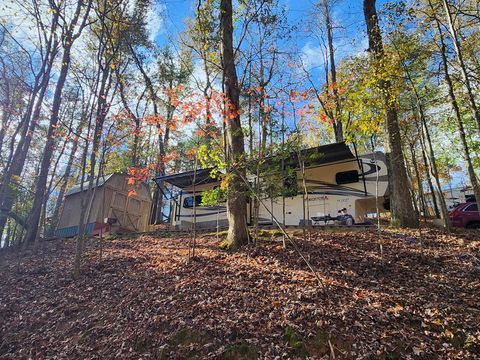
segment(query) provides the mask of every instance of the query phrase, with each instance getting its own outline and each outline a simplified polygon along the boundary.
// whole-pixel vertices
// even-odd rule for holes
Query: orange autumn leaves
[[[151,170],[148,166],[144,168],[130,168],[128,169],[128,173],[129,177],[127,179],[127,184],[130,188],[128,192],[128,196],[131,197],[137,195],[137,192],[135,188],[136,184],[139,183],[144,182],[151,178]]]
[[[154,126],[161,137],[167,130],[173,131],[192,124],[196,124],[195,136],[199,138],[217,139],[219,132],[217,123],[224,123],[237,118],[241,113],[241,109],[236,109],[225,94],[214,90],[207,96],[202,93],[186,90],[185,86],[181,85],[175,88],[164,91],[164,100],[173,112],[169,117],[162,114],[148,114],[135,123],[127,113],[119,114],[131,122],[133,133],[141,136],[142,132],[138,124]],[[312,104],[318,96],[313,89],[307,89],[303,91],[291,90],[283,98],[276,98],[274,102],[268,101],[272,99],[264,87],[257,86],[243,91],[243,95],[248,95],[256,101],[266,114],[276,113],[285,115],[296,119],[296,124],[301,126],[306,131],[315,127],[315,122],[330,123],[334,121],[317,107]],[[157,163],[141,168],[131,168],[129,172],[131,185],[150,178],[154,172],[158,173],[158,169],[165,169],[167,164],[179,158],[179,155],[175,149],[168,154],[161,156],[157,156]],[[187,150],[185,154],[188,159],[194,159],[197,149],[193,148]],[[334,87],[330,85],[321,96],[327,97]],[[326,104],[333,103],[324,98]]]

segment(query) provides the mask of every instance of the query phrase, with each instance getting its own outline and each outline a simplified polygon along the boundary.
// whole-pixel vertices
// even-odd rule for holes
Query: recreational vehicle
[[[282,162],[282,169],[288,168],[289,172],[284,172],[279,187],[284,189],[280,194],[270,195],[266,191],[261,192],[258,216],[254,216],[255,212],[255,200],[251,195],[247,200],[247,224],[252,225],[257,217],[260,225],[274,224],[274,216],[278,222],[288,226],[298,226],[303,224],[322,225],[337,223],[339,218],[347,216],[352,219],[352,223],[363,223],[368,214],[387,211],[389,206],[388,197],[388,176],[385,155],[380,152],[365,155],[355,156],[347,145],[343,142],[316,147],[290,154]],[[211,228],[226,225],[226,203],[220,203],[213,206],[204,206],[202,200],[202,193],[209,191],[220,185],[219,179],[212,175],[212,169],[199,169],[176,174],[156,177],[155,183],[169,184],[172,188],[170,223],[177,229],[191,229],[194,222],[197,228]],[[251,187],[262,188],[255,185],[257,181],[256,175],[247,175]],[[273,166],[274,160],[266,160],[265,166]],[[262,177],[258,181],[262,184]],[[308,195],[305,195],[305,187]]]

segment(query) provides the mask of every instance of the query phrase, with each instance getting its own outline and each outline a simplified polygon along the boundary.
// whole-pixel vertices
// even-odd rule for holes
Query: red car
[[[477,203],[472,202],[468,202],[459,205],[449,213],[449,217],[452,225],[456,227],[475,228],[480,228],[480,214]]]

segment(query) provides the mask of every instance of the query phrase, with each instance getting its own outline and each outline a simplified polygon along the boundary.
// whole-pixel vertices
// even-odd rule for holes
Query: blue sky
[[[299,62],[300,58],[305,68],[309,70],[315,82],[322,82],[325,77],[324,72],[324,63],[320,40],[313,35],[309,28],[315,28],[319,20],[315,21],[315,15],[319,16],[315,12],[315,5],[322,0],[278,0],[280,6],[286,9],[288,25],[295,27],[293,40],[289,42],[287,51],[296,53]],[[335,53],[337,64],[344,57],[364,52],[368,46],[363,11],[363,0],[332,0],[331,15],[334,27],[334,39]],[[185,28],[184,22],[186,18],[194,16],[198,0],[153,0],[157,2],[155,8],[156,14],[150,14],[149,29],[152,34],[151,38],[155,40],[158,45],[178,44],[178,36]],[[379,11],[386,0],[377,0],[377,8]]]
[[[363,0],[334,0],[331,15],[335,26],[334,35],[334,42],[336,50],[336,59],[337,63],[343,57],[363,52],[367,49],[368,44],[363,12]],[[305,57],[311,64],[311,71],[316,74],[315,78],[322,79],[321,70],[313,70],[316,66],[320,69],[323,65],[323,60],[321,56],[318,40],[307,31],[307,21],[313,18],[314,12],[314,6],[321,0],[280,0],[280,6],[286,7],[289,25],[298,25],[295,35],[294,44],[300,55]],[[160,5],[156,8],[162,11],[161,20],[155,40],[160,46],[176,40],[179,33],[184,30],[184,19],[194,16],[194,11],[198,0],[158,0]],[[381,11],[383,5],[388,0],[377,0],[377,11]],[[459,184],[459,177],[454,175],[453,185]]]
[[[338,0],[333,2],[332,17],[334,22],[338,27],[335,32],[335,40],[339,57],[363,49],[366,42],[365,26],[363,15],[363,1],[359,0]],[[160,30],[156,38],[157,43],[164,44],[168,42],[169,37],[175,38],[177,34],[184,29],[184,18],[193,16],[197,1],[195,0],[159,0],[161,4],[159,8],[163,8],[163,22]],[[286,8],[290,25],[299,25],[299,29],[296,34],[296,44],[299,49],[306,47],[314,48],[318,46],[308,33],[304,31],[306,20],[312,18],[314,6],[318,1],[304,0],[280,0],[280,5]],[[380,0],[376,2],[379,9],[387,0]]]

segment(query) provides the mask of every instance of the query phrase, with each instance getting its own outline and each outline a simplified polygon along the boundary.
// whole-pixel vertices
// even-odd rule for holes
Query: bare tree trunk
[[[134,138],[133,144],[131,152],[131,163],[133,167],[138,166],[138,162],[139,158],[138,153],[140,139],[139,135],[140,127],[140,120],[131,110],[128,104],[127,97],[126,97],[124,81],[123,77],[119,70],[117,70],[116,75],[118,80],[118,84],[120,97],[123,107],[127,113],[130,119],[134,121],[135,125],[134,132],[133,136]]]
[[[285,113],[285,107],[282,102],[281,115],[282,120],[281,125],[281,132],[282,136],[281,149],[282,154],[281,163],[282,173],[281,171],[282,176],[281,176],[283,184],[285,184],[286,173],[285,170]],[[285,193],[286,189],[282,186],[282,225],[285,229],[286,219],[286,212]],[[286,239],[285,234],[283,234],[282,241],[283,248],[286,249],[287,245],[286,244]]]
[[[158,98],[151,79],[145,70],[141,60],[137,55],[133,46],[129,45],[130,52],[138,69],[142,75],[144,81],[149,94],[150,99],[153,107],[154,115],[158,117]],[[163,187],[163,181],[155,187],[153,201],[153,205],[151,217],[151,223],[156,224],[161,223],[163,218],[162,214],[163,202],[163,198],[159,187]],[[161,124],[157,124],[158,134],[158,155],[157,160],[156,175],[165,175],[165,165],[163,162],[165,155],[165,149],[164,138],[162,134]]]
[[[424,110],[424,106],[421,97],[417,90],[416,85],[411,76],[408,68],[402,58],[401,60],[403,68],[411,85],[417,107],[419,112],[421,125],[419,130],[421,141],[423,137],[423,143],[428,145],[429,163],[428,169],[431,175],[435,180],[435,183],[438,201],[440,205],[440,213],[438,213],[438,209],[436,206],[436,213],[437,217],[442,219],[447,230],[450,231],[450,226],[448,214],[448,211],[442,190],[434,152]],[[397,51],[398,55],[402,57],[394,42],[393,45]]]
[[[417,182],[418,189],[418,193],[421,210],[423,213],[424,218],[427,214],[427,208],[425,202],[424,194],[423,192],[422,179],[420,175],[420,173],[418,169],[418,163],[416,157],[415,146],[414,144],[410,144],[410,149],[412,160],[412,162]]]
[[[227,111],[224,119],[226,130],[226,157],[228,165],[228,171],[231,175],[228,185],[227,192],[227,215],[229,226],[226,242],[227,247],[234,249],[239,247],[248,243],[248,234],[246,224],[246,201],[245,190],[242,178],[245,178],[245,169],[241,164],[244,160],[244,142],[239,113],[239,89],[236,71],[233,45],[232,0],[221,0],[220,5],[220,22],[222,45],[223,77],[224,81]]]
[[[84,241],[88,232],[88,222],[90,218],[91,209],[96,190],[98,189],[99,177],[97,177],[94,185],[96,165],[100,148],[101,137],[103,133],[103,128],[108,109],[107,98],[112,81],[110,70],[108,63],[103,69],[96,107],[95,122],[95,128],[93,137],[92,150],[90,157],[89,181],[87,190],[83,196],[82,201],[82,215],[80,219],[78,236],[77,237],[76,251],[73,271],[74,277],[80,276],[80,263],[84,245]],[[105,153],[105,148],[100,157],[100,165],[99,173],[103,173],[103,164]]]
[[[7,169],[3,178],[2,184],[0,184],[0,204],[2,211],[0,211],[0,237],[3,232],[7,217],[6,214],[11,212],[15,199],[15,195],[13,188],[18,185],[18,181],[23,170],[34,132],[38,124],[38,120],[41,112],[43,102],[48,86],[51,71],[55,57],[55,53],[46,53],[51,55],[43,62],[41,71],[35,80],[34,91],[31,96],[27,111],[22,120],[23,126],[19,141],[15,150],[12,154],[12,158],[7,163]],[[56,41],[52,45],[48,44],[47,51],[51,46],[56,47]]]
[[[440,205],[441,217],[445,224],[446,229],[450,232],[450,224],[448,215],[448,211],[445,200],[442,190],[440,182],[439,175],[436,163],[436,160],[429,132],[421,105],[419,105],[420,115],[422,121],[423,127],[423,135],[424,133],[428,145],[428,149],[430,164],[430,170],[432,171],[432,175],[435,180],[437,194]]]
[[[82,196],[81,203],[81,207],[82,211],[80,217],[79,226],[79,230],[77,235],[73,274],[74,277],[78,277],[80,273],[80,268],[81,256],[83,244],[83,238],[80,238],[80,231],[84,232],[83,228],[80,229],[81,224],[85,223],[86,213],[85,215],[86,203],[85,195]],[[87,161],[89,145],[88,141],[85,141],[85,145],[83,151],[81,164],[80,187],[80,191],[83,195],[84,190],[84,182],[86,173]],[[90,135],[90,128],[92,120],[92,116],[90,112],[89,118],[89,122],[87,130],[87,139]]]
[[[249,142],[249,154],[252,159],[254,155],[254,142],[253,144],[254,138],[253,124],[252,107],[252,94],[251,87],[252,81],[251,83],[252,75],[252,64],[250,61],[249,68],[249,73],[248,88],[249,90],[247,95],[248,97],[248,120]]]
[[[436,218],[440,218],[440,210],[439,212],[437,197],[436,192],[431,179],[430,172],[431,174],[430,165],[427,159],[426,151],[423,139],[423,135],[421,133],[421,129],[418,129],[420,136],[420,142],[421,148],[422,158],[425,168],[427,171],[427,176],[426,176],[432,199],[432,203],[434,211],[435,216]]]
[[[6,234],[3,245],[1,243],[2,239],[0,236],[0,249],[4,249],[8,248],[10,244],[10,240],[12,233],[12,227],[11,222],[8,222],[6,230]]]
[[[42,206],[46,192],[46,188],[51,159],[53,154],[55,142],[55,132],[59,118],[59,114],[63,91],[71,60],[70,55],[72,46],[74,42],[80,35],[86,24],[90,11],[92,0],[89,0],[87,4],[83,1],[78,1],[75,12],[70,23],[65,25],[63,29],[64,33],[63,38],[63,52],[60,71],[54,93],[49,125],[46,142],[43,153],[39,175],[36,183],[36,187],[33,205],[29,215],[27,226],[27,230],[24,241],[33,242],[37,235]],[[74,32],[79,20],[81,21],[79,28],[75,34]],[[61,10],[56,7],[55,11],[59,12]]]
[[[388,136],[388,142],[390,149],[391,168],[395,176],[391,177],[391,208],[393,224],[404,227],[418,227],[418,219],[415,215],[405,166],[398,121],[398,116],[395,102],[391,94],[391,82],[382,80],[378,84],[385,95],[385,105],[387,112],[386,120]],[[375,4],[375,0],[364,0],[364,12],[367,28],[370,50],[378,64],[382,64],[385,60],[383,45]]]
[[[344,141],[343,126],[341,120],[341,107],[340,100],[338,95],[337,80],[335,60],[335,50],[333,44],[333,29],[332,22],[330,16],[330,9],[329,0],[323,0],[327,33],[327,38],[329,55],[330,63],[330,70],[332,91],[335,104],[335,118],[331,120],[333,120],[333,124],[335,139],[336,142],[340,142]]]
[[[477,202],[480,202],[480,186],[478,181],[470,154],[469,146],[467,140],[459,105],[454,90],[454,86],[449,71],[448,66],[447,53],[442,31],[439,21],[435,18],[438,33],[440,38],[440,47],[445,80],[447,83],[450,101],[455,114],[455,118],[459,132],[463,151],[463,156],[467,165],[467,170],[469,175],[469,179],[473,189]]]
[[[79,142],[78,136],[75,136],[73,140],[71,151],[68,160],[63,177],[62,185],[61,185],[56,201],[52,217],[52,221],[51,226],[50,235],[53,235],[59,218],[61,208],[63,203],[63,199],[65,194],[69,179],[71,177],[73,165],[78,148]],[[80,135],[82,131],[84,125],[82,121],[79,125],[76,130],[77,135]]]
[[[413,188],[413,186],[410,187],[411,191],[411,195],[413,200],[413,204],[414,210],[417,216],[418,218],[420,214],[418,206],[416,199],[415,192]],[[412,185],[414,180],[413,175],[409,166],[406,167],[407,173],[407,175],[409,179],[409,183]]]
[[[480,113],[476,103],[475,97],[469,77],[467,73],[467,69],[464,60],[460,42],[458,36],[450,10],[450,6],[447,0],[443,0],[443,4],[446,15],[449,30],[454,48],[459,64],[463,80],[467,93],[472,114],[477,124],[477,127],[480,133]]]
[[[27,232],[25,236],[25,242],[33,242],[35,239],[37,234],[40,218],[42,206],[45,194],[47,181],[51,160],[53,154],[55,142],[55,132],[59,117],[59,113],[62,97],[63,90],[70,63],[71,40],[67,38],[68,45],[65,46],[62,58],[62,65],[54,94],[50,120],[50,123],[47,134],[47,138],[40,169],[40,173],[37,180],[34,200],[27,225]]]
[[[301,154],[301,150],[298,150],[297,154],[302,175],[302,186],[303,192],[302,191],[303,214],[303,236],[306,241],[306,228],[309,227],[309,241],[310,239],[311,232],[310,221],[309,195],[306,183],[305,173],[306,175],[305,168],[305,163],[303,158]]]

